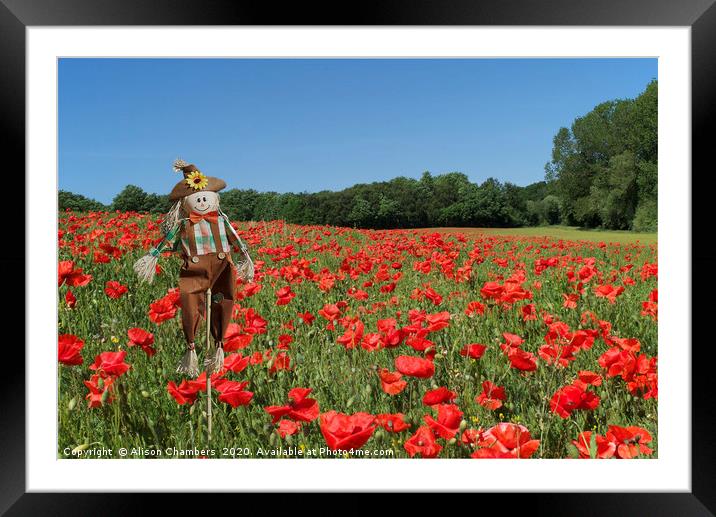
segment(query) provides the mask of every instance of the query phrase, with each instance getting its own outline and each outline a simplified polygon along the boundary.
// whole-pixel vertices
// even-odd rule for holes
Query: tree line
[[[296,224],[319,225],[323,224],[364,228],[410,228],[436,226],[485,226],[506,227],[559,223],[558,203],[550,203],[545,181],[522,187],[489,178],[481,184],[472,183],[465,174],[458,172],[436,175],[426,171],[420,179],[398,177],[389,181],[355,185],[340,191],[323,191],[315,193],[289,193],[261,192],[251,189],[229,189],[221,192],[221,208],[234,220],[261,220],[282,219]],[[166,196],[145,192],[139,186],[128,185],[106,206],[94,200],[66,191],[59,191],[59,205],[61,210],[90,211],[100,210],[163,213],[169,210],[171,203]]]
[[[230,189],[221,193],[221,208],[234,220],[262,220],[281,219],[295,224],[348,226],[362,228],[410,228],[443,226],[508,227],[562,224],[594,228],[648,231],[655,231],[657,224],[657,83],[654,79],[638,98],[604,102],[582,117],[575,119],[570,128],[562,128],[555,134],[551,161],[545,165],[545,180],[524,187],[490,178],[478,184],[471,182],[464,173],[457,172],[435,175],[427,171],[419,178],[398,177],[388,181],[358,184],[339,191],[292,193],[261,192],[251,189]],[[65,191],[59,191],[59,208],[80,211],[114,210],[164,213],[172,206],[167,196],[144,192],[139,186],[129,185],[107,206],[80,195]]]

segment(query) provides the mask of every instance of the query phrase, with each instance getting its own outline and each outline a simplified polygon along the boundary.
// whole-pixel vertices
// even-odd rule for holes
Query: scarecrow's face
[[[188,212],[193,211],[200,214],[216,211],[219,206],[219,197],[218,193],[209,191],[203,191],[194,193],[184,198],[184,205]]]

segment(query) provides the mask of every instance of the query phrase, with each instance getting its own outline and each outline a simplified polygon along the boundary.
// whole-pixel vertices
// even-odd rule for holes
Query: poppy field
[[[568,241],[544,237],[409,230],[362,230],[325,226],[297,226],[278,221],[233,223],[255,262],[254,282],[238,282],[232,321],[226,335],[224,369],[212,377],[212,437],[207,444],[206,375],[188,379],[174,372],[185,347],[177,287],[180,259],[164,252],[153,284],[139,283],[131,265],[161,239],[157,216],[130,212],[59,213],[58,252],[58,458],[69,448],[77,458],[90,448],[133,449],[137,458],[195,457],[211,446],[220,457],[296,457],[309,450],[322,451],[320,457],[436,458],[657,458],[657,369],[658,269],[656,244]],[[204,358],[203,323],[197,345],[200,359]]]

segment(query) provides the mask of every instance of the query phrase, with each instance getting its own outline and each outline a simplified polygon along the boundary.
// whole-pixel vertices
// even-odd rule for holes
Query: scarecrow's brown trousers
[[[236,276],[229,253],[211,253],[192,257],[184,257],[184,262],[180,270],[179,285],[182,313],[182,328],[188,343],[194,342],[200,319],[204,319],[206,303],[205,298],[207,289],[211,287],[212,299],[216,300],[211,307],[211,333],[215,341],[222,341],[231,318],[234,301],[234,291],[236,283]]]

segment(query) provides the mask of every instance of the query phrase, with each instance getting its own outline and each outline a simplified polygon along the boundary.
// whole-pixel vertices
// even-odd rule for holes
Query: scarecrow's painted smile
[[[201,214],[217,210],[219,205],[219,197],[217,193],[209,191],[204,191],[196,193],[190,195],[185,198],[185,204],[188,211],[193,211]]]

